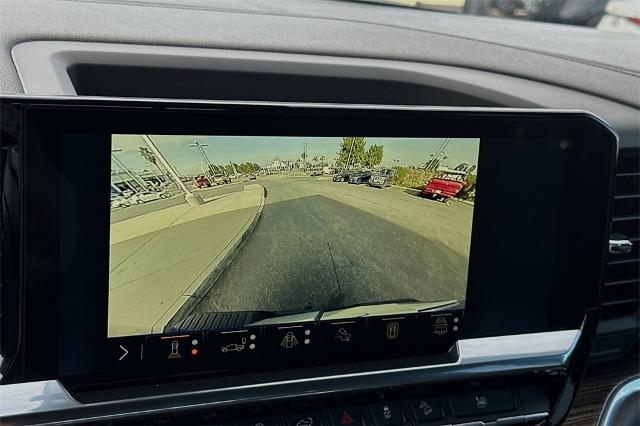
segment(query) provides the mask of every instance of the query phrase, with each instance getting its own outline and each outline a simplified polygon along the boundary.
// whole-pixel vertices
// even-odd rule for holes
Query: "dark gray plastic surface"
[[[138,96],[213,99],[403,104],[453,106],[482,106],[576,108],[592,111],[607,120],[620,134],[621,146],[638,144],[637,110],[602,98],[531,80],[471,69],[431,64],[315,55],[175,47],[147,46],[105,43],[87,43],[42,41],[17,44],[13,49],[13,57],[26,94],[43,95],[83,95]],[[149,77],[149,68],[155,69],[153,79]],[[121,67],[121,72],[113,72],[111,67]]]
[[[469,68],[545,82],[637,106],[640,80],[640,58],[637,52],[637,36],[622,34],[608,34],[585,28],[431,12],[420,10],[352,2],[321,0],[221,0],[213,2],[205,0],[141,0],[131,1],[109,0],[64,0],[38,1],[4,0],[0,8],[0,92],[16,93],[20,92],[8,54],[13,46],[25,41],[44,40],[87,41],[277,52],[393,60]]]

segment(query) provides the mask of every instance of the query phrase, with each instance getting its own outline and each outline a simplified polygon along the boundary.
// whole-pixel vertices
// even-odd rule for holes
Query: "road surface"
[[[345,183],[335,183],[326,177],[301,177],[267,176],[257,180],[266,188],[267,196],[261,218],[251,237],[234,260],[195,309],[193,313],[247,310],[275,310],[328,309],[360,303],[405,299],[416,299],[422,301],[438,301],[464,298],[471,228],[472,206],[454,201],[447,204],[420,198],[408,191],[398,188],[380,189]]]

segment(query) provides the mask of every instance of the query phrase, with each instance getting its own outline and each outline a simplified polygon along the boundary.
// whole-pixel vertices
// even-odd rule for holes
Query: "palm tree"
[[[166,175],[165,173],[161,168],[158,162],[158,160],[156,156],[149,148],[141,146],[139,146],[138,149],[139,154],[148,162],[152,164],[160,171],[160,175],[165,177],[166,180]]]

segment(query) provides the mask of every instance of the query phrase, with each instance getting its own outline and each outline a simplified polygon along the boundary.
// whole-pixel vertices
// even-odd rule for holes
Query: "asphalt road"
[[[328,178],[268,176],[258,180],[267,190],[264,210],[256,228],[242,250],[195,309],[193,313],[245,310],[275,310],[328,309],[360,303],[405,299],[436,301],[464,298],[471,226],[472,206],[457,202],[443,203],[419,198],[399,188],[378,189],[365,186],[331,182]]]
[[[170,192],[176,195],[169,198],[150,201],[143,204],[134,205],[124,208],[119,208],[111,211],[110,223],[116,223],[128,219],[155,211],[186,203],[183,193],[174,190]],[[242,190],[246,182],[240,182],[217,186],[209,188],[193,190],[194,193],[199,195],[204,198],[211,197],[217,195],[221,195]]]

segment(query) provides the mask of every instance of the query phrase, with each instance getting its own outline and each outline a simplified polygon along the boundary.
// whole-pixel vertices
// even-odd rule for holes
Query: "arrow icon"
[[[123,361],[122,360],[129,352],[128,350],[121,345],[118,346],[121,348],[124,353],[120,356],[119,361]]]

